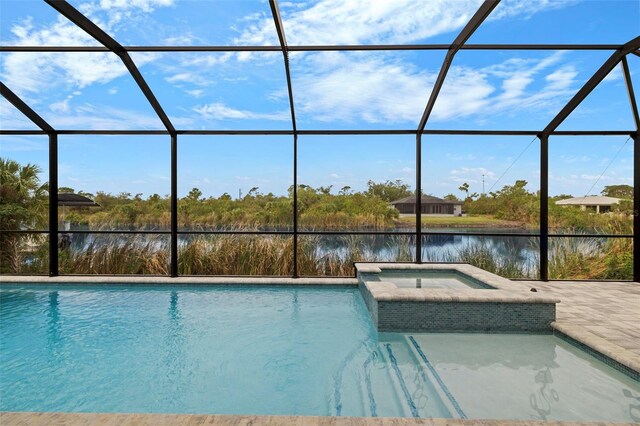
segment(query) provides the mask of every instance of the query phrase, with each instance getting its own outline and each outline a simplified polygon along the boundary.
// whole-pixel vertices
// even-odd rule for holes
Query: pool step
[[[413,417],[450,418],[457,417],[456,412],[447,401],[435,382],[426,372],[421,361],[407,340],[397,337],[379,344],[386,356],[386,360],[397,395],[403,400],[402,404],[406,412],[406,416]]]
[[[372,417],[377,417],[379,413],[392,413],[396,417],[466,418],[463,412],[453,397],[443,384],[442,379],[435,376],[428,366],[430,365],[416,343],[406,337],[393,336],[389,339],[380,341],[377,347],[362,346],[355,348],[346,358],[334,377],[332,403],[335,415],[340,416],[366,415]],[[360,395],[358,406],[354,406],[353,391]]]
[[[466,419],[467,417],[460,405],[455,398],[440,375],[438,373],[427,357],[417,341],[412,335],[404,338],[406,338],[409,345],[414,353],[422,363],[423,367],[421,371],[424,380],[437,384],[436,389],[437,390],[441,400],[448,406],[450,412],[455,414],[455,418]]]

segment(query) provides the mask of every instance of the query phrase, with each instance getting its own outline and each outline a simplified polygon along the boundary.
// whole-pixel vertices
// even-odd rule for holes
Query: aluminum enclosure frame
[[[640,56],[640,36],[622,45],[614,44],[465,44],[473,33],[499,4],[501,0],[485,0],[452,44],[362,45],[288,46],[277,0],[269,0],[271,11],[280,46],[122,46],[65,0],[44,0],[52,7],[103,45],[99,46],[0,46],[0,52],[111,52],[118,56],[162,122],[166,130],[77,130],[55,129],[1,82],[1,94],[41,130],[0,130],[0,135],[47,135],[49,139],[49,230],[42,231],[0,230],[4,233],[49,234],[49,276],[58,276],[58,209],[57,200],[58,178],[58,135],[165,135],[171,138],[171,192],[170,196],[171,216],[170,231],[68,231],[72,233],[110,234],[170,234],[170,276],[178,277],[178,239],[180,235],[205,234],[270,235],[290,235],[293,239],[293,278],[298,277],[298,236],[303,235],[399,235],[414,236],[416,245],[415,263],[422,263],[422,237],[432,235],[462,235],[532,237],[540,239],[540,280],[548,281],[548,242],[550,237],[576,237],[633,238],[634,264],[633,280],[640,283],[640,165],[640,118],[626,58],[630,54]],[[414,232],[318,231],[300,231],[298,224],[297,176],[298,172],[298,139],[299,135],[416,135],[416,194],[422,193],[422,136],[427,135],[466,135],[537,136],[540,142],[540,230],[535,233],[470,233],[422,231],[421,214],[416,213],[416,226]],[[544,129],[527,131],[505,130],[426,130],[425,128],[455,55],[460,50],[602,50],[613,51],[611,56]],[[179,135],[282,135],[293,136],[293,229],[289,231],[230,231],[186,232],[178,231],[177,160]],[[395,130],[299,130],[296,123],[293,88],[289,64],[289,52],[330,51],[400,51],[404,50],[445,50],[447,53],[417,129]],[[175,128],[130,56],[128,52],[261,52],[266,51],[283,52],[292,129],[283,131],[253,130],[195,130]],[[548,224],[548,138],[552,136],[592,135],[613,136],[628,136],[634,139],[634,235],[612,235],[550,234]],[[558,127],[605,77],[618,64],[622,66],[630,104],[636,128],[628,131],[556,131]],[[421,199],[418,195],[416,211],[420,212]]]

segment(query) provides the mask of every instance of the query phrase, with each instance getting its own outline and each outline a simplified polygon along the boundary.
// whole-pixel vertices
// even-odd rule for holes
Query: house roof
[[[65,206],[99,206],[99,204],[88,198],[84,196],[78,194],[68,193],[58,193],[58,205]]]
[[[461,205],[463,203],[460,201],[455,201],[445,200],[434,196],[426,195],[422,195],[421,200],[421,204],[457,204]],[[392,205],[399,204],[415,204],[417,200],[415,196],[409,196],[391,202]]]
[[[578,197],[555,201],[557,205],[574,205],[591,206],[595,205],[606,206],[610,206],[619,203],[621,199],[619,198],[604,196],[586,196],[582,197]]]

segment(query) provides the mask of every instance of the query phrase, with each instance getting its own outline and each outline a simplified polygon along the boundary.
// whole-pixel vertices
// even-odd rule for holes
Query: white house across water
[[[591,209],[597,213],[602,213],[610,211],[613,205],[617,204],[622,200],[619,198],[604,196],[586,196],[573,198],[556,201],[556,205],[567,206],[579,206],[583,210]]]

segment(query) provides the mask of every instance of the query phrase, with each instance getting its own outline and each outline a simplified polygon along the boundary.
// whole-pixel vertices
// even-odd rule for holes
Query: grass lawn
[[[485,215],[469,215],[460,217],[452,216],[444,216],[422,215],[422,226],[445,227],[522,227],[522,223],[497,219],[491,216]],[[398,223],[403,225],[415,223],[415,215],[403,215],[399,218]]]

